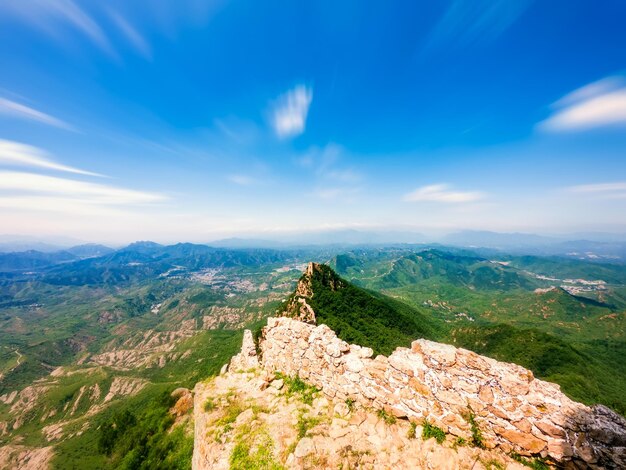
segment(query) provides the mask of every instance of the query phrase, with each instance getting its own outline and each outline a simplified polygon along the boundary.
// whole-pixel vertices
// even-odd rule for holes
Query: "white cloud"
[[[233,174],[228,177],[228,180],[236,184],[243,186],[248,186],[256,182],[256,180],[250,176],[238,174]]]
[[[100,205],[138,205],[149,204],[166,200],[165,196],[159,194],[144,192],[111,186],[68,179],[29,173],[0,171],[0,191],[7,191],[12,196],[16,196],[16,192],[32,195],[48,195],[75,198],[78,202]]]
[[[553,104],[554,114],[539,124],[539,128],[546,131],[556,132],[585,130],[602,127],[618,125],[626,125],[626,82],[623,78],[615,77],[609,77],[576,90]]]
[[[88,200],[75,199],[64,197],[36,196],[4,196],[0,195],[0,208],[3,209],[22,212],[26,211],[31,212],[61,214],[84,217],[108,216],[115,217],[123,215],[127,213],[126,208],[119,206],[115,207],[96,204]]]
[[[446,184],[437,184],[433,185],[430,185],[419,188],[405,195],[403,200],[410,202],[429,202],[452,203],[463,203],[474,202],[482,199],[485,197],[484,193],[476,191],[466,192],[451,190],[450,186]]]
[[[102,176],[102,175],[57,163],[50,159],[47,153],[41,149],[28,145],[12,141],[0,139],[0,164],[5,164],[26,167],[30,167],[41,168],[93,176]]]
[[[96,45],[109,54],[114,55],[110,42],[94,19],[72,0],[30,0],[28,1],[10,1],[0,2],[0,13],[16,17],[56,39],[66,39],[59,32],[59,26],[69,26],[86,36]]]
[[[305,129],[307,116],[310,104],[312,100],[312,89],[303,85],[299,85],[278,98],[274,106],[271,119],[272,125],[276,134],[280,138],[284,138],[293,137],[302,134]]]
[[[602,183],[579,185],[567,188],[569,192],[598,197],[606,199],[621,199],[626,198],[626,182],[613,182],[609,183]]]
[[[65,122],[57,118],[19,103],[0,97],[0,114],[18,118],[40,122],[49,125],[67,130],[75,130],[72,126]]]

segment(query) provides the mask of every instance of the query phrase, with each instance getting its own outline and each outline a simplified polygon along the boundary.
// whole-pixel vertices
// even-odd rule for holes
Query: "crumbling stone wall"
[[[236,355],[231,358],[230,365],[227,367],[231,370],[242,371],[259,367],[259,363],[256,351],[256,349],[252,333],[249,329],[244,331],[241,351]]]
[[[398,348],[390,357],[378,356],[372,359],[372,349],[349,344],[339,339],[333,331],[325,325],[317,326],[288,318],[269,318],[261,343],[261,366],[269,372],[277,371],[301,377],[319,388],[329,397],[341,400],[350,399],[419,422],[426,419],[454,435],[469,439],[472,431],[467,417],[472,413],[482,433],[486,447],[496,447],[526,455],[549,457],[572,468],[626,468],[626,420],[603,406],[589,407],[571,400],[562,393],[558,385],[535,379],[532,372],[517,365],[499,362],[464,349],[421,339],[413,342],[410,348]]]

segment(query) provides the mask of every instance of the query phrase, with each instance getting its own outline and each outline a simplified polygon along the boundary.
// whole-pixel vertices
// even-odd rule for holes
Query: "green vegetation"
[[[190,468],[193,445],[193,435],[187,435],[182,426],[178,426],[170,431],[174,419],[168,411],[175,402],[167,392],[156,399],[149,402],[147,407],[137,414],[127,410],[122,411],[100,425],[98,441],[98,448],[100,452],[108,457],[107,464],[108,468],[133,469],[186,469]]]
[[[310,405],[312,405],[315,395],[320,391],[317,388],[305,382],[297,376],[291,377],[278,372],[275,377],[284,381],[284,386],[285,394],[289,397],[296,395],[300,398],[303,403]]]
[[[226,428],[236,421],[237,417],[244,411],[239,399],[236,395],[226,397],[227,405],[221,408],[222,412],[222,416],[216,420],[214,424],[217,427]]]
[[[474,413],[470,406],[469,409],[465,417],[470,425],[472,437],[471,438],[471,444],[475,447],[483,449],[485,448],[484,440],[480,429],[476,420],[475,414]]]
[[[528,459],[516,453],[511,453],[510,455],[512,459],[526,466],[535,470],[549,470],[550,466],[542,459],[538,458],[532,459]]]
[[[396,417],[392,414],[381,408],[381,409],[377,410],[377,414],[378,418],[385,422],[387,425],[391,425],[396,423]]]
[[[298,432],[298,440],[306,436],[309,430],[318,425],[322,420],[320,417],[305,417],[306,411],[308,410],[304,409],[300,411],[296,427]]]
[[[282,470],[283,468],[276,460],[273,452],[274,446],[271,438],[263,428],[252,429],[249,425],[245,425],[239,432],[235,438],[235,446],[230,457],[230,470]]]
[[[214,410],[216,406],[214,402],[211,398],[208,398],[205,402],[203,406],[204,411],[206,412],[210,412]]]
[[[467,442],[465,438],[461,437],[458,437],[454,439],[453,446],[454,448],[461,447],[467,445]]]
[[[450,334],[449,342],[459,347],[463,347],[505,362],[514,362],[531,370],[540,378],[560,384],[564,392],[576,400],[586,403],[604,403],[622,414],[626,413],[626,400],[623,393],[626,388],[626,379],[622,376],[616,376],[615,372],[624,369],[624,365],[611,364],[589,354],[582,352],[571,344],[555,336],[533,329],[520,329],[510,325],[471,326],[453,329]]]
[[[349,412],[353,412],[355,408],[355,404],[356,402],[355,400],[351,398],[347,398],[345,401],[346,406],[347,405]]]
[[[500,461],[493,459],[489,459],[491,460],[483,461],[481,460],[486,470],[506,470],[506,466],[502,463]]]
[[[438,443],[441,444],[445,441],[446,435],[444,431],[440,428],[435,425],[430,423],[426,418],[422,423],[422,436],[423,440],[427,440],[431,438],[435,438]]]

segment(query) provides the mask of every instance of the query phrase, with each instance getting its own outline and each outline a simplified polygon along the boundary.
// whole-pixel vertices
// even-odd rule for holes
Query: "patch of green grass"
[[[509,455],[512,459],[526,466],[535,470],[549,470],[549,466],[544,460],[540,459],[528,459],[514,452]]]
[[[273,450],[273,441],[264,428],[258,428],[254,430],[249,426],[243,426],[235,439],[235,445],[230,457],[230,470],[282,470],[283,466],[276,461]]]
[[[223,410],[224,411],[223,415],[214,422],[215,426],[220,427],[224,426],[229,425],[235,422],[238,416],[244,411],[241,405],[238,401],[237,397],[230,397],[227,399],[228,403]]]
[[[441,444],[445,441],[446,435],[444,431],[440,428],[435,425],[430,423],[429,421],[425,419],[422,424],[423,427],[422,432],[422,436],[423,440],[427,440],[431,438],[435,438],[438,443]]]
[[[506,470],[506,466],[497,460],[495,459],[491,459],[487,461],[481,461],[483,464],[486,470]]]
[[[377,416],[382,420],[388,425],[391,425],[396,423],[396,417],[392,414],[383,409],[379,409],[378,411],[377,409]]]
[[[214,402],[211,398],[208,398],[205,402],[203,406],[204,411],[206,412],[210,412],[214,410],[216,406]]]
[[[350,412],[353,412],[354,410],[356,401],[354,399],[348,398],[344,401],[347,406]]]
[[[270,413],[270,412],[269,408],[259,405],[256,403],[251,404],[251,408],[255,417],[260,413],[264,413],[266,414]]]
[[[315,387],[302,380],[298,376],[292,377],[286,375],[279,372],[276,374],[276,378],[284,381],[285,394],[289,397],[296,395],[299,395],[303,403],[308,405],[312,405],[314,397],[320,391]]]
[[[481,431],[476,420],[473,410],[470,408],[465,417],[470,425],[471,427],[472,438],[471,439],[471,444],[476,447],[483,449],[485,448],[484,439]]]
[[[299,440],[306,436],[307,432],[321,422],[321,419],[318,417],[304,417],[306,410],[301,410],[296,427],[298,432],[298,440]]]
[[[465,438],[461,437],[457,437],[454,441],[453,443],[453,447],[455,448],[460,447],[467,445],[467,442]]]

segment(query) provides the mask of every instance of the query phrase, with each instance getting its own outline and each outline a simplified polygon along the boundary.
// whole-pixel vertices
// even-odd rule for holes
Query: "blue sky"
[[[112,243],[141,239],[206,241],[225,236],[264,236],[332,228],[401,229],[437,233],[459,229],[561,233],[579,231],[626,232],[626,3],[620,0],[588,1],[455,0],[404,2],[150,1],[6,0],[0,8],[0,232],[36,235],[61,235]]]

